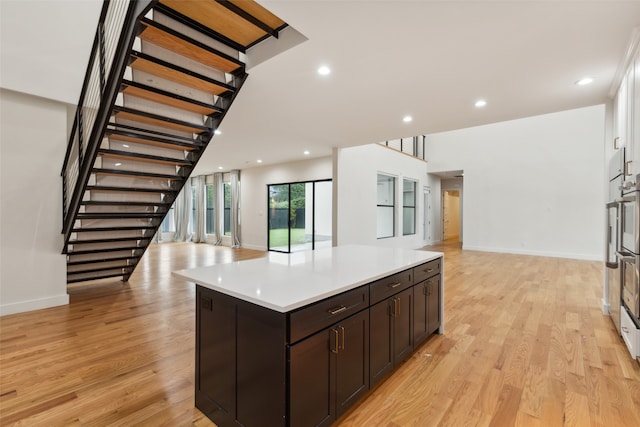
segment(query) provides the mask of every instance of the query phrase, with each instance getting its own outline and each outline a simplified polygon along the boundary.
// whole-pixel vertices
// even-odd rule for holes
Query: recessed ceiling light
[[[589,77],[585,77],[575,82],[576,85],[581,85],[579,86],[587,85],[593,82],[593,78]]]
[[[122,163],[118,162],[113,165],[117,167],[118,167],[122,165]]]
[[[309,155],[310,153],[310,151],[308,150],[306,150],[302,153],[305,155]]]
[[[257,163],[262,163],[262,161],[263,160],[259,159],[258,158]]]
[[[480,99],[481,100],[477,100],[474,105],[479,108],[486,106],[487,104],[486,100]]]
[[[322,66],[320,66],[317,71],[318,73],[319,74],[325,76],[330,74],[331,73],[331,69],[328,66],[324,65]]]
[[[217,128],[214,132],[215,135],[219,135],[223,133],[219,130]]]
[[[407,123],[412,121],[412,117],[408,115],[404,117],[403,118],[403,122]]]
[[[218,169],[221,170],[224,168],[221,166],[219,166]]]
[[[129,145],[125,144],[123,144],[124,149],[125,148],[129,148]]]

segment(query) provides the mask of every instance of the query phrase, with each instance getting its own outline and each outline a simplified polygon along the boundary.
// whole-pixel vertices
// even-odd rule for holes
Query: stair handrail
[[[84,191],[90,176],[92,167],[107,126],[113,105],[127,65],[128,54],[135,39],[139,20],[159,0],[104,0],[81,92],[69,138],[67,149],[61,173],[62,181],[62,194],[64,253],[83,195]]]

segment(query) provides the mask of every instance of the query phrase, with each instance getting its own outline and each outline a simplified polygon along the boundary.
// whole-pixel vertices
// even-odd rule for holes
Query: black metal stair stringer
[[[219,48],[219,42],[242,54],[249,46],[240,45],[225,36],[227,23],[211,23],[212,29],[196,22],[197,13],[188,18],[154,0],[132,0],[112,64],[105,64],[103,51],[91,55],[100,60],[101,85],[99,91],[101,98],[94,125],[89,132],[82,132],[83,122],[78,114],[78,131],[73,129],[69,147],[79,145],[77,182],[71,179],[63,197],[64,223],[64,249],[68,263],[68,283],[121,276],[125,282],[130,278],[176,198],[188,179],[247,78],[245,63],[225,48]],[[277,37],[279,29],[269,28],[239,6],[231,6],[236,15],[264,29],[270,37]],[[188,56],[198,61],[202,56],[216,72],[189,70]],[[180,24],[154,22],[149,10],[156,9]],[[167,38],[175,43],[175,55],[165,55],[162,50],[144,48],[156,43],[165,50],[172,50]],[[66,160],[73,158],[68,148],[63,169],[63,185],[73,165]],[[140,82],[144,73],[135,73],[138,68],[152,77]],[[192,45],[198,54],[190,55],[186,44]],[[180,25],[196,30],[199,34],[182,30]],[[110,1],[104,0],[104,11],[110,7]],[[100,22],[98,31],[104,36],[105,30]],[[206,44],[203,36],[209,37],[214,43]],[[140,36],[141,44],[134,44],[135,38]],[[82,94],[79,106],[85,108]],[[128,66],[135,72],[125,74]]]

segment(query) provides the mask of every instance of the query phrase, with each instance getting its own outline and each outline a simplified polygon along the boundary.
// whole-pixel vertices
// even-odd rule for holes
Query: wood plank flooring
[[[640,426],[640,366],[629,357],[609,318],[600,312],[602,265],[596,262],[464,251],[451,244],[428,249],[445,251],[445,334],[432,336],[394,375],[374,390],[336,424],[341,427],[354,426]],[[69,286],[70,305],[0,318],[0,426],[133,426],[213,426],[193,405],[194,351],[194,285],[170,276],[172,270],[265,256],[264,252],[187,243],[152,244],[128,284],[113,279]]]

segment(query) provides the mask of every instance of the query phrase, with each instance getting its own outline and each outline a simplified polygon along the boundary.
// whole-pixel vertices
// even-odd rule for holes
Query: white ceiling
[[[221,125],[222,135],[216,136],[198,166],[196,174],[214,172],[220,165],[225,169],[254,167],[258,158],[266,164],[305,158],[302,150],[309,150],[312,156],[330,155],[332,147],[364,144],[402,137],[438,132],[605,103],[617,70],[624,58],[634,27],[640,26],[640,1],[352,1],[283,1],[259,0],[262,4],[308,38],[305,42],[249,70],[249,78]],[[321,63],[329,65],[333,72],[325,78],[315,72]],[[594,84],[582,87],[573,83],[584,76],[594,77]],[[489,104],[481,110],[472,106],[478,98],[485,98]],[[414,116],[412,123],[402,123],[402,117],[407,114]]]
[[[263,159],[263,165],[306,158],[302,150],[309,150],[312,157],[330,155],[332,147],[342,147],[455,129],[603,103],[607,101],[617,71],[623,62],[635,27],[640,27],[640,1],[522,0],[487,1],[373,0],[257,0],[309,39],[305,42],[250,69],[248,79],[221,126],[222,135],[216,136],[196,169],[195,174],[257,166],[256,159]],[[0,83],[2,87],[68,102],[77,101],[101,5],[101,0],[73,0],[0,0],[1,38]],[[573,83],[585,75],[595,78],[593,85],[578,87]],[[321,63],[331,66],[332,74],[322,78],[315,71]],[[484,109],[475,109],[473,103],[481,97],[489,103]],[[413,123],[402,123],[402,116],[413,115]]]

